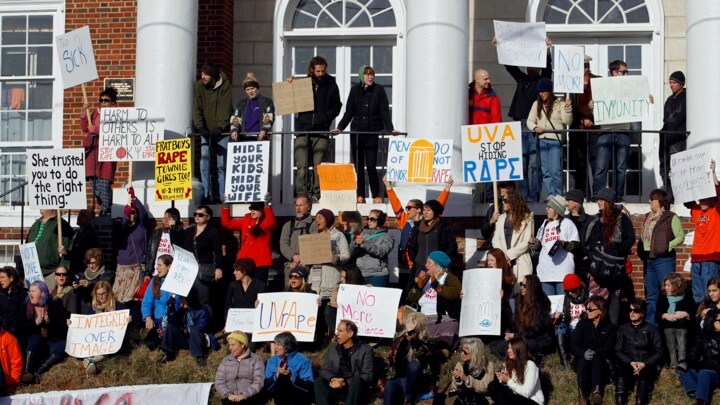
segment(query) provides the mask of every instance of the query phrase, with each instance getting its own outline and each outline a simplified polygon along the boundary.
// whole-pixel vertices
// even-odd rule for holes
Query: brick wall
[[[233,24],[234,0],[200,0],[199,4],[198,25],[197,58],[198,68],[206,63],[213,64],[217,66],[228,75],[232,82],[233,76]]]

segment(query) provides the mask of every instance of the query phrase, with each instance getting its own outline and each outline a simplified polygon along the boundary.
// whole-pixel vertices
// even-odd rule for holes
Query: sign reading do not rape
[[[387,173],[389,181],[429,183],[445,183],[451,175],[451,169],[453,146],[453,140],[449,139],[407,139],[400,137],[390,137],[388,148]]]

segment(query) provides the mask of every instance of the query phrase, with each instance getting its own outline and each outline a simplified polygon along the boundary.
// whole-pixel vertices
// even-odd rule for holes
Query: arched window
[[[292,29],[345,28],[391,27],[396,25],[395,17],[392,6],[388,0],[301,0],[298,4],[292,19]]]
[[[650,19],[648,10],[644,0],[548,0],[542,19],[549,24],[616,24],[639,23],[648,23]]]

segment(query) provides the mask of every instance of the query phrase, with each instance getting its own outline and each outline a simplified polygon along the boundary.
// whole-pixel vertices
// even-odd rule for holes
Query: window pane
[[[295,47],[294,73],[295,75],[300,76],[305,76],[310,59],[314,56],[314,47]]]
[[[53,25],[52,16],[29,16],[28,41],[29,44],[52,44],[53,40]]]
[[[642,69],[641,55],[642,53],[641,46],[625,46],[626,56],[626,62],[628,65],[629,69]]]
[[[25,76],[26,74],[25,64],[26,52],[24,47],[13,47],[11,48],[3,48],[1,53],[2,67],[0,71],[2,76]]]
[[[392,106],[392,76],[376,76],[375,81],[376,83],[380,84],[384,87],[388,97],[389,102]]]
[[[49,80],[46,81],[38,81],[30,82],[27,104],[27,108],[31,110],[52,110],[52,96],[53,82]]]
[[[629,23],[646,23],[650,21],[648,12],[646,7],[642,7],[627,14],[627,19]]]
[[[2,110],[9,110],[14,111],[26,109],[26,100],[27,96],[26,91],[26,86],[25,82],[13,82],[11,83],[4,83],[2,87],[2,94],[3,94],[1,106]]]
[[[375,46],[373,54],[373,66],[377,73],[392,73],[392,46]]]
[[[351,52],[351,76],[356,77],[358,71],[361,66],[366,65],[371,65],[370,52],[370,46],[353,46]]]
[[[13,111],[9,112],[2,111],[0,114],[0,142],[16,142],[25,140],[25,125],[26,113]]]
[[[328,63],[327,72],[328,74],[335,75],[336,69],[335,63],[336,59],[336,47],[332,46],[324,46],[322,47],[317,47],[317,55],[324,57]]]
[[[623,46],[608,46],[608,62],[611,62],[615,60],[624,60],[624,51]]]
[[[374,0],[368,9],[373,17],[373,25],[377,27],[393,27],[396,25],[394,13],[388,0]]]
[[[315,23],[316,19],[303,13],[297,12],[293,15],[292,29],[301,28],[314,28]]]
[[[327,7],[319,16],[317,26],[319,28],[334,28],[339,27],[343,24],[342,11],[342,7],[343,7],[341,3],[334,3]]]
[[[7,16],[2,18],[2,45],[24,45],[26,42],[26,16]]]
[[[48,76],[52,75],[52,47],[48,46],[41,47],[28,47],[28,76]]]
[[[350,26],[354,28],[361,27],[369,27],[371,26],[370,17],[364,12],[360,14],[356,20],[354,20]]]
[[[52,140],[52,112],[30,112],[28,115],[28,141],[48,141]]]

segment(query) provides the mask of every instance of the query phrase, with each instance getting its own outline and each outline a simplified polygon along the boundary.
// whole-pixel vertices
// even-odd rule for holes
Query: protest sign
[[[559,312],[563,313],[563,308],[565,295],[550,295],[548,297],[550,301],[550,311],[551,317],[554,313]]]
[[[24,270],[26,285],[28,285],[35,281],[45,281],[42,273],[36,246],[34,241],[19,246],[21,256]]]
[[[305,265],[328,263],[332,261],[332,251],[329,231],[324,233],[299,235],[298,239],[299,247],[299,253],[302,260],[302,264]]]
[[[247,333],[253,333],[253,328],[254,314],[255,310],[254,308],[246,309],[248,308],[229,308],[225,325],[225,331],[229,333],[237,330]]]
[[[186,297],[191,289],[199,271],[198,267],[198,263],[193,253],[186,250],[176,245],[173,246],[175,252],[173,261],[165,280],[160,289],[181,296]]]
[[[149,404],[203,404],[208,403],[209,396],[213,383],[174,384],[158,384],[106,387],[78,390],[47,391],[35,393],[15,394],[6,399],[6,403],[18,405],[42,404],[47,405],[89,404],[106,405],[114,404],[118,405]]]
[[[428,183],[445,183],[451,175],[451,164],[453,148],[453,139],[409,139],[401,137],[389,137],[387,168],[388,181],[394,181]]]
[[[121,348],[130,318],[129,309],[99,313],[92,315],[85,315],[71,314],[67,337],[65,350],[70,356],[78,358],[85,358],[116,353]]]
[[[85,174],[85,154],[82,148],[75,149],[35,149],[27,151],[26,172],[26,180],[28,184],[29,209],[87,209],[87,200]]]
[[[64,89],[68,88],[97,79],[98,77],[90,33],[88,25],[62,35],[56,37],[56,48]]]
[[[306,293],[284,292],[282,293],[263,293],[258,295],[259,304],[255,309],[252,342],[272,341],[277,334],[283,332],[291,332],[299,342],[313,342],[317,319],[319,295]]]
[[[155,143],[164,138],[164,112],[146,108],[136,107],[126,108],[101,108],[100,113],[99,152],[98,161],[155,161]]]
[[[323,163],[315,168],[318,172],[321,194],[320,206],[331,210],[336,213],[344,211],[352,211],[357,209],[356,194],[357,183],[355,169],[353,164],[345,164]]]
[[[501,319],[501,288],[502,269],[494,269],[484,268],[465,270],[463,274],[463,298],[461,304],[461,310],[459,332],[459,336],[480,335],[499,335]]]
[[[498,181],[515,181],[523,179],[522,160],[521,129],[520,122],[510,122],[505,123],[461,126],[463,170],[463,182],[468,183],[480,183]]]
[[[553,84],[553,91],[556,93],[583,93],[584,89],[584,48],[579,46],[563,45],[555,45],[554,48],[555,55],[554,59]]]
[[[547,61],[546,32],[545,23],[529,23],[509,22],[494,20],[494,27],[497,46],[498,62],[503,65],[534,67],[545,68]]]
[[[192,147],[190,138],[181,138],[164,141],[160,140],[155,143],[155,178],[156,186],[155,201],[181,200],[187,200],[192,198],[192,172],[191,149]]]
[[[300,79],[294,79],[292,83],[285,81],[272,83],[273,95],[273,99],[275,103],[275,111],[277,116],[314,110],[314,96],[312,88],[312,78],[302,78]]]
[[[268,191],[268,184],[270,165],[270,141],[259,141],[257,142],[233,142],[228,145],[227,166],[225,189],[227,196],[226,202],[247,202],[264,201],[265,195]]]
[[[590,78],[594,105],[593,113],[596,125],[620,123],[628,123],[651,119],[649,96],[650,92],[647,78],[643,76],[618,76],[602,78]]]
[[[340,284],[338,292],[336,326],[342,320],[346,319],[354,321],[358,327],[358,335],[393,339],[397,320],[397,312],[390,310],[398,307],[402,290],[397,288],[368,287],[363,285]]]
[[[685,203],[716,196],[716,192],[713,177],[710,170],[711,152],[698,148],[694,148],[671,155],[670,167],[672,175],[672,187],[675,201]]]

